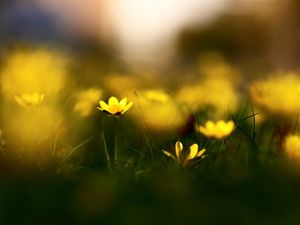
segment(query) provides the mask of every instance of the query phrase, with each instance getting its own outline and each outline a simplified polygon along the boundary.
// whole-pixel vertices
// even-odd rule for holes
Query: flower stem
[[[101,136],[103,143],[104,151],[107,163],[107,166],[110,173],[112,170],[111,166],[111,162],[107,147],[105,138],[104,133],[105,132],[101,132],[100,136]]]
[[[220,154],[222,152],[225,141],[225,139],[223,139],[220,147],[219,152]]]
[[[114,162],[115,166],[117,165],[118,161],[119,152],[118,145],[118,122],[116,118],[114,118]]]

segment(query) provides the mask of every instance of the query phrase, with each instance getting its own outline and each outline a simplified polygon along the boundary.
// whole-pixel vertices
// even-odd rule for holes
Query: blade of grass
[[[65,161],[69,159],[72,155],[84,145],[93,139],[95,137],[92,137],[88,139],[83,142],[75,147],[64,159],[63,161]]]
[[[293,130],[294,135],[295,134],[297,130],[299,118],[299,116],[297,112],[295,123]]]
[[[246,121],[248,119],[253,118],[251,117],[261,114],[258,112],[253,114],[252,114],[244,118],[239,121],[240,123]]]
[[[253,122],[252,127],[252,138],[254,139],[256,135],[256,124],[255,113],[252,105],[251,104],[252,118],[252,124]]]
[[[250,142],[253,146],[258,153],[260,150],[259,148],[252,137],[252,136],[247,133],[248,132],[244,130],[240,125],[236,123],[238,125],[236,125],[239,130],[248,138]]]
[[[55,157],[56,150],[58,137],[58,134],[56,134],[54,140],[53,147],[51,143],[52,151],[52,159],[56,158]]]

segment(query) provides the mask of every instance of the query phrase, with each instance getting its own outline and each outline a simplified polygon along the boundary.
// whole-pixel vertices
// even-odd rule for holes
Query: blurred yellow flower
[[[109,98],[108,103],[108,104],[103,101],[99,101],[99,107],[96,107],[100,110],[104,112],[114,116],[118,116],[123,114],[125,113],[132,107],[133,103],[132,101],[128,103],[126,102],[128,102],[127,98],[123,98],[120,102],[117,98],[113,96]]]
[[[217,122],[216,123],[212,121],[207,121],[205,124],[205,126],[196,126],[196,130],[204,135],[209,138],[223,139],[231,134],[235,128],[235,125],[233,121],[226,122],[222,120],[221,120]]]
[[[204,158],[204,154],[206,150],[207,149],[203,149],[199,151],[199,147],[198,144],[194,144],[190,146],[189,151],[190,152],[186,155],[182,154],[183,150],[183,146],[181,142],[179,141],[178,140],[175,144],[175,155],[174,155],[169,152],[165,150],[162,150],[163,153],[174,160],[179,164],[185,167],[189,165],[189,163],[195,159],[200,159]]]
[[[39,147],[40,146],[46,151],[49,145],[43,146],[41,143],[45,143],[44,141],[48,139],[53,133],[60,135],[64,128],[63,121],[63,116],[60,110],[54,107],[49,106],[45,103],[38,106],[38,108],[34,107],[30,107],[29,110],[14,110],[9,107],[5,107],[3,111],[6,116],[6,120],[4,122],[6,129],[7,138],[10,140],[19,140],[12,143],[17,149],[21,148],[25,148],[33,144],[40,143]],[[29,148],[25,150],[29,150],[33,155],[36,149],[32,148]]]
[[[250,88],[250,96],[255,106],[260,108],[266,112],[278,115],[288,116],[297,114],[300,110],[300,103],[299,99],[300,93],[300,79],[296,74],[290,73],[288,74],[284,74],[273,76],[265,80],[253,82]]]
[[[285,140],[283,146],[283,148],[288,157],[292,159],[300,160],[300,136],[296,135],[288,135]]]
[[[7,98],[13,98],[21,93],[30,93],[37,92],[45,94],[47,97],[47,102],[50,99],[55,98],[59,91],[63,89],[65,84],[67,72],[66,69],[68,61],[65,56],[57,52],[42,48],[36,48],[38,49],[22,50],[17,50],[9,54],[4,62],[2,71],[1,72],[1,82],[4,96]]]
[[[207,78],[212,79],[225,79],[235,84],[239,83],[241,80],[241,74],[239,70],[235,67],[227,62],[224,57],[224,56],[217,52],[211,51],[209,51],[199,56],[198,61],[198,67],[200,71],[201,75],[202,75]]]
[[[144,88],[150,84],[152,84],[151,77],[149,78],[144,76],[140,76],[128,74],[109,74],[103,78],[102,84],[103,83],[105,83],[105,87],[109,92],[114,93],[116,94],[114,95],[124,95],[128,96],[128,95],[133,93],[137,90]]]
[[[239,99],[239,93],[235,89],[234,84],[230,81],[224,78],[215,77],[217,78],[207,78],[201,81],[200,80],[194,84],[185,86],[178,91],[176,98],[181,102],[187,105],[192,112],[195,112],[206,107],[213,107],[217,115],[215,116],[224,116],[224,114],[236,109]]]
[[[98,98],[99,100],[102,96],[102,92],[100,89],[94,88],[90,88],[86,90],[84,90],[79,92],[77,96],[76,95],[77,100],[76,104],[74,106],[74,111],[78,113],[82,117],[86,117],[90,115],[92,113],[95,106],[96,103],[97,105]]]
[[[1,92],[3,99],[2,117],[7,140],[19,140],[11,142],[16,152],[14,153],[20,154],[19,149],[22,149],[22,154],[32,157],[37,157],[37,151],[41,154],[46,155],[46,151],[50,152],[49,147],[49,142],[55,132],[59,137],[63,133],[65,128],[64,119],[64,113],[62,113],[62,97],[67,95],[65,86],[67,81],[67,68],[69,60],[68,57],[60,52],[51,50],[47,48],[39,47],[37,48],[17,49],[7,54],[0,71]],[[20,106],[29,110],[15,110],[15,103]]]
[[[34,92],[32,93],[23,93],[19,95],[15,96],[15,100],[19,106],[26,107],[35,106],[41,104],[44,100],[44,94],[40,94],[39,92]]]
[[[187,114],[182,111],[178,104],[169,94],[162,90],[158,89],[148,89],[144,90],[136,91],[136,94],[132,96],[134,100],[136,106],[134,111],[132,115],[137,123],[141,124],[141,126],[145,126],[151,131],[158,132],[175,131],[184,124],[187,118]]]
[[[158,102],[163,103],[168,101],[169,99],[169,95],[163,91],[161,90],[148,90],[144,92],[145,96],[148,100],[155,102]]]

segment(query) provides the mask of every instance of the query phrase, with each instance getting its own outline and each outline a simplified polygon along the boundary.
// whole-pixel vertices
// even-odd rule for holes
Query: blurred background
[[[297,28],[299,16],[299,2],[294,0],[279,1],[275,0],[192,0],[184,2],[177,0],[163,0],[155,2],[148,0],[123,0],[119,1],[95,0],[82,1],[76,0],[36,0],[20,1],[16,0],[8,1],[3,0],[1,4],[1,10],[0,14],[1,24],[0,30],[2,43],[19,41],[20,42],[39,43],[72,47],[76,49],[93,45],[99,49],[106,50],[115,57],[131,65],[137,66],[141,63],[156,65],[164,65],[168,64],[174,66],[174,60],[180,59],[189,62],[205,50],[215,50],[229,58],[243,64],[248,64],[254,61],[260,65],[266,65],[278,68],[294,68],[299,55],[299,33]]]

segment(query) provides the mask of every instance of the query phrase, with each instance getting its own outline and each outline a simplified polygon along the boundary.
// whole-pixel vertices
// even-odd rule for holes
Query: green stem
[[[111,162],[107,147],[105,138],[103,130],[100,135],[102,139],[103,143],[104,151],[107,163],[107,166],[110,173],[112,171]]]
[[[118,122],[116,118],[114,118],[114,162],[116,166],[118,159],[119,148],[118,150]]]
[[[222,141],[219,151],[219,153],[221,153],[224,145],[225,139],[225,137]]]

